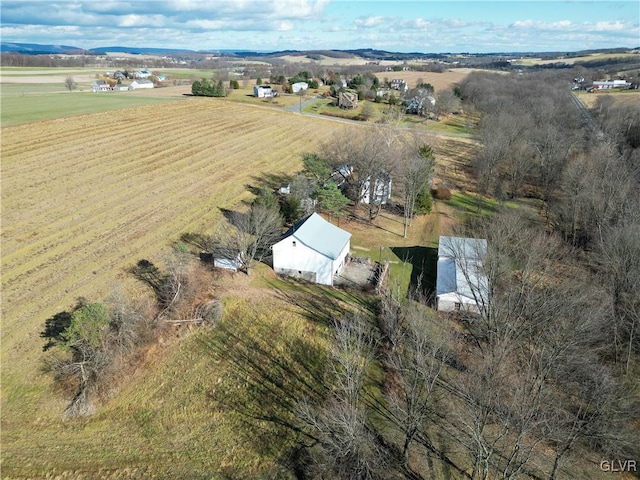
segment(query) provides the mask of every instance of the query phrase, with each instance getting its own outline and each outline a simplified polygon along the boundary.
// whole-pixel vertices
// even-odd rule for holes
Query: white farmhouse
[[[375,180],[372,188],[370,178],[366,179],[362,187],[361,198],[363,203],[368,204],[372,203],[376,205],[385,205],[391,198],[391,189],[392,181],[390,175],[383,173]]]
[[[439,237],[436,288],[436,310],[443,311],[463,311],[479,313],[488,305],[488,281],[482,269],[487,250],[487,243],[484,239],[444,236]]]
[[[314,213],[294,225],[279,242],[273,245],[273,267],[275,272],[280,275],[290,276],[325,285],[333,285],[334,275],[338,274],[346,262],[350,249],[350,242],[351,234],[337,227],[323,219],[320,215]]]
[[[271,87],[270,85],[257,85],[255,86],[254,87],[254,93],[255,97],[260,98],[269,98],[274,96],[274,92],[275,92]]]

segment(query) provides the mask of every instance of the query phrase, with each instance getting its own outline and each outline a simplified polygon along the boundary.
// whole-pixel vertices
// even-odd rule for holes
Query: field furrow
[[[300,167],[301,153],[312,150],[318,142],[330,139],[342,125],[284,112],[260,109],[207,99],[191,99],[181,102],[148,106],[125,112],[90,115],[23,126],[2,128],[2,223],[3,357],[5,368],[27,381],[38,374],[37,370],[21,366],[36,364],[42,344],[39,334],[47,317],[72,305],[79,295],[99,301],[119,282],[133,283],[126,269],[142,257],[161,264],[171,244],[183,231],[214,231],[221,218],[220,208],[234,208],[251,195],[245,186],[254,185],[266,174],[290,174]]]

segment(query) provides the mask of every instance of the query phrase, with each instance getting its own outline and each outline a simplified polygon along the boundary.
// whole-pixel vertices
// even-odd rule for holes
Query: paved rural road
[[[357,120],[353,120],[325,115],[318,114],[301,111],[306,106],[315,102],[322,97],[316,97],[303,101],[301,106],[298,104],[287,107],[283,110],[290,112],[323,119],[326,120],[350,124],[364,126],[364,122]],[[427,130],[428,133],[439,136],[462,138],[476,139],[480,138],[477,135],[446,132]],[[397,127],[400,128],[407,129],[410,127]]]

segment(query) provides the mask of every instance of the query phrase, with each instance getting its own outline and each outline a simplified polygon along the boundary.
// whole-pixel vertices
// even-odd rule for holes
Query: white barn
[[[325,285],[333,285],[334,275],[338,274],[345,264],[350,250],[350,242],[351,234],[337,227],[323,219],[320,215],[314,213],[294,225],[279,242],[273,245],[273,267],[275,272],[280,275],[290,276]]]
[[[128,89],[130,90],[141,89],[153,89],[154,85],[152,81],[147,79],[137,79],[139,80],[135,80],[129,85]]]
[[[436,288],[436,310],[443,311],[465,311],[479,313],[488,303],[488,281],[482,270],[484,257],[487,251],[487,243],[484,239],[444,236],[439,237]]]
[[[294,93],[298,93],[302,90],[304,91],[308,90],[309,86],[308,83],[304,82],[298,82],[291,85],[293,94]]]

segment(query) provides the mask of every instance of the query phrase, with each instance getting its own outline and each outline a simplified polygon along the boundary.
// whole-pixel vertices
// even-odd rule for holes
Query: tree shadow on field
[[[228,318],[200,340],[203,354],[209,357],[221,368],[221,377],[215,385],[211,381],[207,394],[214,409],[236,413],[246,428],[237,429],[237,433],[260,454],[272,454],[274,446],[283,445],[298,440],[304,435],[296,416],[300,399],[307,398],[314,403],[322,401],[328,393],[326,374],[327,351],[299,335],[294,334],[284,326],[271,322],[258,322],[247,319]]]
[[[404,262],[412,265],[408,295],[418,294],[418,298],[423,298],[428,302],[435,298],[436,288],[437,264],[438,252],[438,248],[419,246],[414,246],[410,247],[391,247],[391,251]]]
[[[280,187],[281,185],[289,182],[291,178],[291,175],[278,173],[273,173],[263,172],[259,175],[255,175],[251,177],[253,182],[254,182],[259,186],[258,189],[261,187],[266,187],[275,189]],[[249,188],[257,188],[255,187],[248,187]]]
[[[305,318],[315,324],[330,328],[334,319],[341,318],[348,315],[361,314],[368,316],[375,315],[378,298],[374,295],[362,291],[349,288],[327,288],[300,279],[290,278],[283,278],[269,285],[276,291],[277,296],[289,304],[300,308]],[[292,288],[281,288],[282,282],[286,282],[287,286]]]

